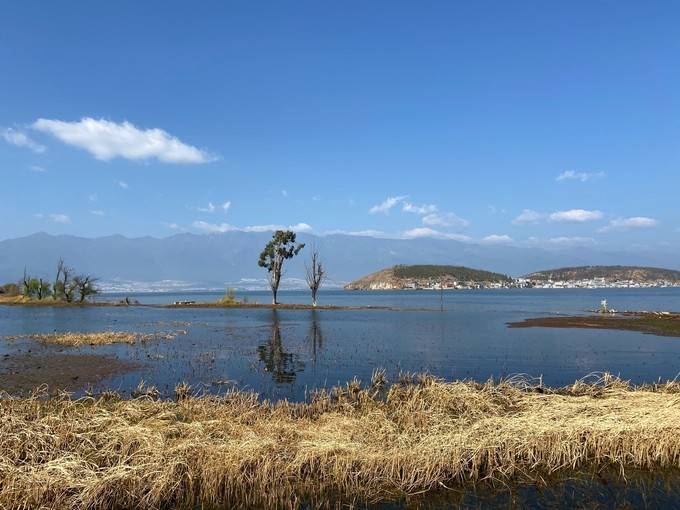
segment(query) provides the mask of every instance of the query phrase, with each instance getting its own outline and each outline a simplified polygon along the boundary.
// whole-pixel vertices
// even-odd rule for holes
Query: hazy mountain
[[[264,271],[256,265],[259,253],[270,237],[270,233],[229,232],[211,235],[183,233],[164,238],[128,238],[118,235],[90,239],[65,235],[55,236],[39,233],[25,237],[0,241],[0,282],[18,280],[25,266],[32,275],[51,276],[60,256],[79,271],[94,274],[104,281],[158,282],[167,280],[156,287],[179,285],[207,288],[227,285],[256,286],[263,284]],[[300,240],[319,249],[328,269],[329,276],[335,284],[340,285],[377,270],[398,264],[446,264],[476,268],[517,276],[552,267],[623,264],[653,266],[680,269],[677,257],[659,252],[606,252],[583,247],[558,250],[496,245],[478,245],[450,240],[428,239],[399,240],[341,235],[317,236],[300,234]],[[285,275],[290,286],[292,280],[303,277],[307,249],[289,264]]]

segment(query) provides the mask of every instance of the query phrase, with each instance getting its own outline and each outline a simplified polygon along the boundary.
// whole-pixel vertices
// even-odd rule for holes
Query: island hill
[[[507,275],[460,266],[440,265],[397,265],[365,276],[346,285],[344,289],[353,290],[395,290],[418,289],[441,289],[505,288],[518,286],[517,282]]]
[[[530,286],[544,288],[600,288],[607,287],[612,288],[616,287],[625,288],[648,287],[680,287],[680,271],[650,267],[626,266],[582,266],[580,267],[567,267],[536,272],[525,276],[522,280],[527,282]]]
[[[680,287],[680,271],[648,267],[624,266],[589,266],[560,268],[532,273],[520,278],[513,278],[503,274],[460,266],[440,265],[397,265],[365,276],[346,285],[345,289],[358,290],[461,289],[502,288],[611,288]]]

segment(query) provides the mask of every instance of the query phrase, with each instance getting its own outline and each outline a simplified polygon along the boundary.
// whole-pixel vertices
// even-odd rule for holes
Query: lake
[[[544,384],[562,386],[593,372],[608,371],[638,383],[674,378],[680,371],[680,338],[659,337],[636,332],[577,329],[508,329],[506,323],[552,314],[581,314],[598,306],[601,299],[607,298],[611,307],[621,310],[680,310],[680,289],[670,289],[529,289],[449,291],[443,294],[444,312],[440,311],[440,293],[429,291],[373,292],[330,290],[320,294],[320,304],[388,306],[394,309],[366,310],[174,309],[147,307],[0,307],[0,366],[20,354],[65,356],[74,353],[112,356],[135,364],[135,370],[109,375],[95,389],[110,388],[127,395],[142,379],[169,395],[177,382],[186,381],[197,389],[219,393],[230,387],[253,390],[267,398],[301,400],[312,388],[343,383],[355,376],[366,382],[375,368],[385,368],[393,381],[400,371],[429,372],[446,379],[473,379],[481,381],[520,374],[543,378]],[[77,347],[47,346],[31,340],[3,340],[7,336],[73,331],[88,332],[106,330],[142,332],[180,332],[175,338],[154,340],[143,343]],[[214,301],[219,294],[195,293],[191,294],[129,294],[142,303],[168,304],[175,300]],[[289,291],[280,293],[281,302],[308,303],[309,295],[305,292]],[[243,294],[252,302],[269,303],[269,293],[253,292]],[[122,296],[109,295],[99,299],[114,300]]]

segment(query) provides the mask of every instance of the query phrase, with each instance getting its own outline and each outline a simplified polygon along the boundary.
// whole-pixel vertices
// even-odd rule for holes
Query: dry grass
[[[8,340],[16,340],[20,338],[27,338],[45,343],[68,346],[97,345],[105,345],[119,343],[135,344],[138,338],[142,342],[157,340],[169,340],[180,334],[186,334],[187,330],[177,330],[173,331],[164,331],[145,334],[140,334],[128,332],[119,332],[109,331],[103,332],[81,333],[73,332],[46,334],[34,334],[22,336],[12,336],[4,337]]]
[[[156,508],[222,505],[229,507],[270,506],[295,507],[302,499],[318,506],[338,498],[372,501],[408,495],[470,481],[523,479],[536,480],[555,472],[586,466],[653,469],[680,466],[680,385],[674,382],[635,389],[608,375],[596,381],[582,381],[562,390],[551,390],[520,378],[500,383],[444,382],[428,376],[405,376],[389,388],[381,372],[365,387],[355,380],[340,388],[319,392],[304,404],[260,402],[255,394],[232,391],[221,397],[194,396],[187,385],[178,386],[175,401],[155,401],[156,389],[139,386],[135,400],[121,400],[113,393],[77,400],[65,397],[49,399],[38,393],[31,398],[0,399],[0,507],[51,508]]]

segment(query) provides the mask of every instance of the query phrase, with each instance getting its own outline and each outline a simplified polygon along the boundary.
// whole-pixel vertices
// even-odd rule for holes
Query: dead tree
[[[73,278],[73,285],[79,295],[79,302],[82,303],[90,296],[95,295],[99,292],[95,285],[97,279],[92,277],[88,275],[78,275]]]
[[[311,267],[305,263],[306,280],[312,295],[312,306],[317,307],[317,297],[318,291],[326,277],[325,268],[320,259],[318,250],[314,249],[313,248],[310,259]]]

